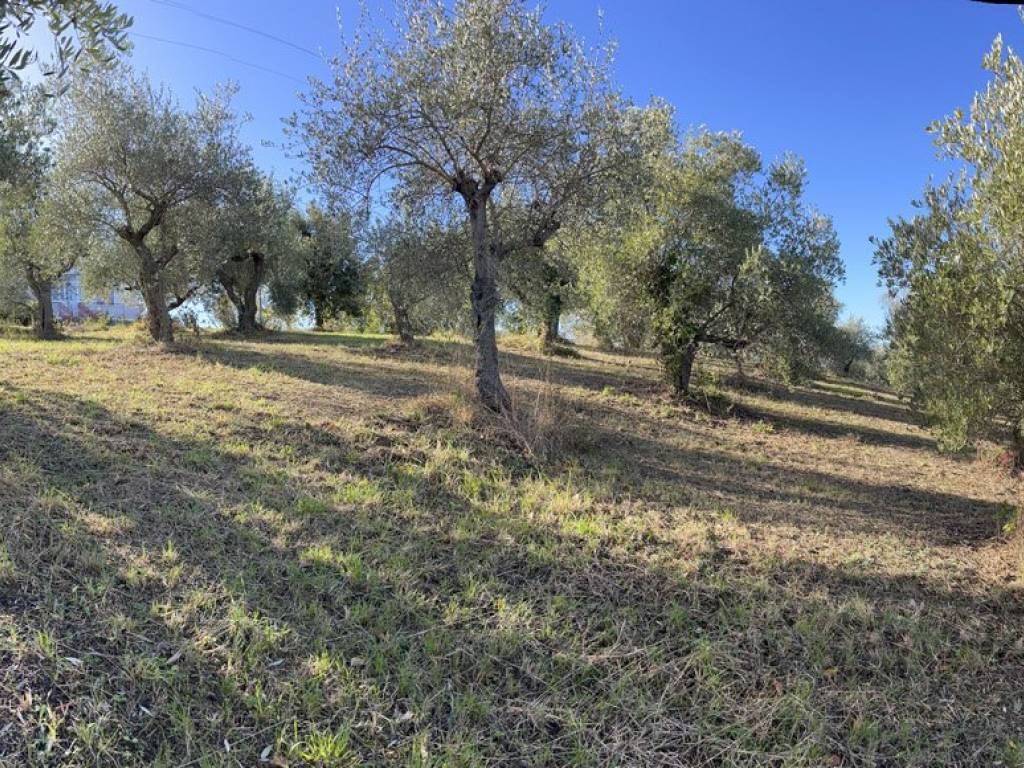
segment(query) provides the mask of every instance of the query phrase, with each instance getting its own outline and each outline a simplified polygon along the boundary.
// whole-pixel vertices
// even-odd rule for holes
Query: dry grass
[[[429,341],[409,351],[377,338],[328,334],[189,340],[179,353],[161,353],[104,330],[59,343],[0,342],[0,766],[393,766],[851,766],[1024,765],[1024,604],[1018,552],[1003,532],[1020,499],[991,446],[966,457],[941,456],[904,407],[886,393],[834,382],[787,390],[724,386],[713,373],[702,378],[705,409],[667,398],[651,361],[583,351],[581,359],[545,359],[528,350],[508,350],[509,381],[521,415],[507,424],[479,412],[467,394],[469,351],[458,343]]]

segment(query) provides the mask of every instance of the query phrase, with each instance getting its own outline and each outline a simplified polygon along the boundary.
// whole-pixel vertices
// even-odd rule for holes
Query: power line
[[[304,84],[303,80],[287,73],[238,58],[219,50],[186,42],[130,31],[129,34],[135,37],[146,39],[209,53],[225,58],[239,64],[264,71],[299,83]]]
[[[247,25],[207,13],[190,7],[175,0],[150,0],[150,2],[184,11],[206,19],[252,33],[299,51],[322,61],[321,55],[310,49],[275,35]]]

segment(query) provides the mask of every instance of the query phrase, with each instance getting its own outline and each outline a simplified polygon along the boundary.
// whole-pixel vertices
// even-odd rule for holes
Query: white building
[[[72,269],[53,291],[53,304],[55,317],[63,320],[80,319],[101,316],[106,316],[115,321],[134,321],[143,315],[145,308],[138,293],[112,290],[104,297],[84,297],[81,288],[81,275],[77,269]]]

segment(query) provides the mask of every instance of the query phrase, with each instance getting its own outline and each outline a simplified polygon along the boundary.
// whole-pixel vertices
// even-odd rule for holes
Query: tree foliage
[[[762,343],[780,351],[796,349],[811,339],[810,331],[832,322],[836,309],[831,289],[843,273],[838,254],[838,243],[831,221],[802,201],[807,176],[801,162],[789,156],[765,168],[758,153],[736,135],[699,130],[677,146],[667,145],[648,156],[646,175],[649,181],[643,195],[615,201],[602,221],[583,238],[588,257],[588,284],[594,298],[597,327],[606,331],[617,324],[620,337],[650,335],[658,349],[668,375],[678,393],[687,393],[694,360],[701,345],[710,344],[735,352]],[[641,328],[624,328],[614,316],[627,313]]]
[[[404,344],[414,343],[415,336],[440,329],[464,326],[459,317],[465,305],[464,293],[458,290],[466,282],[470,269],[470,246],[463,228],[427,218],[397,215],[374,228],[369,237],[372,271],[372,294],[378,306],[384,305],[391,327]]]
[[[291,195],[252,165],[247,165],[240,168],[218,202],[194,211],[196,222],[188,229],[189,242],[187,247],[203,254],[201,262],[213,265],[213,283],[206,299],[214,303],[223,297],[232,306],[234,326],[242,333],[252,333],[260,328],[258,313],[262,295],[269,284],[288,280],[300,256],[301,234],[294,225]]]
[[[394,39],[357,33],[338,62],[332,82],[316,82],[306,101],[306,110],[293,122],[317,180],[335,190],[356,190],[368,197],[379,179],[401,177],[427,195],[455,195],[463,205],[473,247],[474,277],[471,293],[477,349],[476,373],[478,394],[486,405],[500,410],[509,403],[499,372],[494,319],[499,306],[500,244],[493,227],[493,195],[500,188],[528,189],[542,177],[541,169],[561,156],[585,154],[589,144],[585,117],[589,110],[606,107],[605,62],[589,56],[565,26],[545,24],[540,9],[529,10],[522,0],[458,0],[451,7],[439,0],[409,0],[396,23]]]
[[[0,0],[0,100],[9,95],[19,72],[38,59],[38,52],[28,46],[26,38],[39,20],[45,20],[54,41],[53,52],[54,62],[44,68],[44,74],[62,76],[73,65],[86,60],[93,63],[109,63],[118,52],[125,52],[130,46],[126,32],[132,24],[132,18],[118,11],[114,4],[95,0]]]
[[[1024,200],[1020,193],[1024,179],[1024,63],[997,38],[983,63],[992,78],[985,90],[976,95],[968,112],[958,109],[931,127],[940,153],[960,167],[945,183],[928,187],[915,217],[890,221],[891,235],[877,242],[876,262],[897,304],[891,320],[893,377],[937,429],[943,447],[960,449],[976,436],[1010,425],[1017,464],[1024,463],[1024,339],[1024,261],[1020,248],[1024,231]]]
[[[343,211],[333,211],[311,202],[304,215],[292,214],[293,227],[300,240],[295,257],[271,284],[271,298],[283,314],[290,315],[300,310],[308,311],[317,330],[323,330],[327,322],[339,320],[344,315],[356,316],[362,312],[362,299],[365,288],[365,276],[359,252],[356,228],[352,216]]]
[[[56,173],[68,190],[74,216],[103,229],[119,243],[95,270],[96,279],[109,284],[118,283],[140,291],[145,301],[150,334],[162,343],[174,340],[170,311],[184,304],[209,282],[209,275],[219,263],[218,249],[189,246],[197,239],[189,233],[201,221],[208,206],[215,205],[237,181],[239,170],[248,166],[248,154],[237,139],[238,121],[230,109],[231,89],[222,89],[209,96],[199,95],[195,109],[183,110],[166,89],[154,87],[148,80],[122,66],[81,78],[75,83],[64,111],[58,144]]]

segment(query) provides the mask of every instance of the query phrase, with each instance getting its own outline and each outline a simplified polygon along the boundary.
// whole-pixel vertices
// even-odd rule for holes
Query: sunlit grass
[[[879,765],[1020,764],[1024,709],[1024,624],[1014,532],[1017,487],[992,463],[939,456],[894,400],[851,385],[824,383],[794,390],[732,389],[723,375],[702,377],[732,408],[673,402],[649,361],[582,350],[582,358],[543,359],[525,342],[505,350],[510,382],[521,403],[542,403],[528,420],[508,425],[475,410],[464,389],[471,352],[457,340],[429,340],[417,351],[397,351],[382,337],[288,333],[259,342],[225,338],[188,339],[174,354],[152,349],[116,329],[56,344],[0,339],[0,766],[269,765],[358,766]]]

